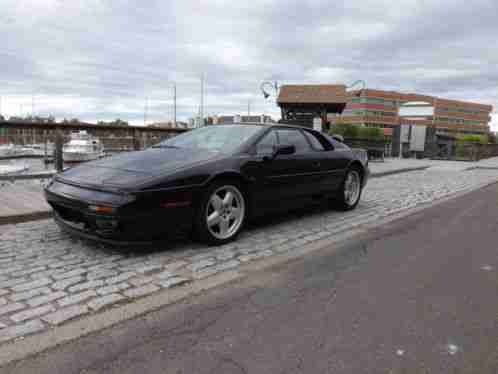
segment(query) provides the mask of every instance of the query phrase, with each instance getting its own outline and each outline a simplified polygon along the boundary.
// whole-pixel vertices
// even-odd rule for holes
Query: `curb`
[[[370,178],[377,178],[392,175],[398,174],[415,171],[425,170],[431,167],[432,166],[423,166],[419,167],[415,167],[399,169],[388,171],[376,173],[371,173]]]
[[[0,175],[0,181],[8,181],[38,179],[46,179],[51,178],[57,173],[55,172],[41,172],[39,173],[15,174],[15,175],[10,174],[4,175]]]
[[[38,211],[21,214],[12,215],[6,216],[0,216],[0,226],[4,225],[8,225],[22,223],[31,221],[47,219],[52,217],[52,213],[51,209],[46,211]]]

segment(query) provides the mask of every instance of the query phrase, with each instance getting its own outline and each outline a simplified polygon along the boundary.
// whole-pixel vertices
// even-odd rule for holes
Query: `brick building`
[[[400,124],[399,109],[400,105],[407,102],[425,102],[431,104],[434,108],[434,116],[427,117],[424,121],[417,121],[419,125],[433,126],[441,133],[453,131],[469,134],[481,134],[489,132],[490,115],[493,109],[491,105],[462,101],[453,100],[431,96],[369,89],[364,89],[350,92],[350,99],[341,115],[327,115],[331,124],[344,124],[374,126],[386,128],[395,128]]]

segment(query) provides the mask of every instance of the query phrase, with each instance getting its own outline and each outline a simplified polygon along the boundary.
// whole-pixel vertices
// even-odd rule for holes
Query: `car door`
[[[258,140],[251,151],[252,155],[243,167],[243,172],[252,181],[251,192],[256,211],[285,210],[298,204],[298,200],[306,195],[305,191],[307,183],[303,176],[309,169],[309,161],[302,155],[309,151],[310,147],[303,135],[298,133],[301,137],[290,137],[284,132],[278,136],[278,128],[269,130],[262,138]],[[274,152],[277,144],[294,145],[297,153],[290,155],[279,155],[274,158]]]
[[[331,143],[322,134],[309,130],[304,130],[306,137],[310,142],[315,153],[315,158],[320,164],[320,170],[322,175],[319,187],[322,193],[326,194],[334,192],[340,188],[350,159],[348,156],[347,148],[341,149],[335,149]]]
[[[296,149],[295,154],[291,155],[285,155],[280,157],[276,178],[289,179],[287,184],[291,185],[292,191],[290,192],[291,198],[296,199],[296,203],[304,199],[308,199],[319,192],[323,177],[321,170],[321,157],[312,147],[303,130],[290,128],[282,128],[277,130],[278,139],[279,145],[294,145]]]
[[[256,142],[251,151],[251,156],[244,164],[241,171],[252,181],[251,188],[252,201],[254,205],[253,213],[258,213],[276,210],[282,205],[282,200],[288,200],[291,192],[291,187],[284,178],[273,178],[274,174],[278,174],[278,170],[281,164],[274,156],[274,152],[278,144],[278,140],[276,131],[272,129]]]

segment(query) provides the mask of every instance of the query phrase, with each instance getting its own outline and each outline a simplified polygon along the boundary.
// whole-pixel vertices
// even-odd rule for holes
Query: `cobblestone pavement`
[[[0,227],[0,343],[14,339],[49,328],[114,305],[124,304],[138,298],[190,282],[199,281],[214,274],[238,267],[243,263],[298,249],[310,242],[329,237],[361,225],[367,227],[380,219],[463,191],[476,189],[490,183],[498,181],[498,170],[472,170],[463,172],[433,171],[429,169],[370,180],[361,202],[355,211],[344,213],[321,207],[301,211],[277,217],[250,227],[242,233],[236,242],[220,247],[208,247],[182,239],[166,247],[146,251],[139,248],[125,252],[71,238],[60,230],[52,220],[46,220]]]

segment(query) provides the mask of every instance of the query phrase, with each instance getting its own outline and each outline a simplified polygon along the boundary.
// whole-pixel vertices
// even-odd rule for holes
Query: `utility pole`
[[[2,96],[0,96],[0,116],[2,116]]]
[[[248,100],[248,105],[247,110],[248,118],[250,115],[250,106],[251,102],[252,101]]]
[[[177,100],[176,85],[175,83],[173,87],[174,91],[174,126],[176,129],[177,125]]]
[[[148,105],[148,97],[145,98],[144,111],[144,126],[146,126],[147,117]]]
[[[33,120],[34,117],[34,96],[32,93],[31,104],[31,116]]]
[[[200,111],[200,126],[203,126],[204,124],[204,107],[203,109],[204,101],[204,74],[202,74],[201,77],[201,92]]]

